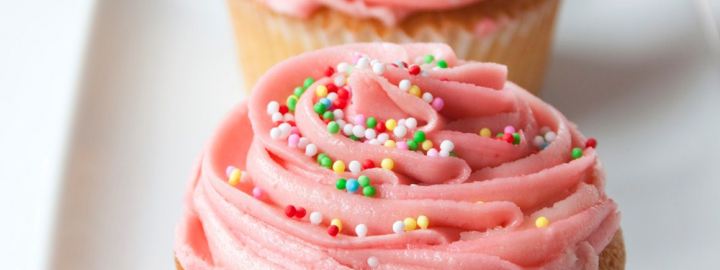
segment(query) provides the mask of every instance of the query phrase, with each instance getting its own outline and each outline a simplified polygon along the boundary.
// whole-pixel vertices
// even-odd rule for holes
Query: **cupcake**
[[[178,269],[619,269],[624,269],[624,252],[617,205],[604,191],[605,176],[595,150],[597,140],[585,137],[560,112],[507,79],[504,65],[459,60],[448,45],[419,43],[401,45],[378,43],[343,45],[302,54],[274,66],[258,82],[248,101],[235,107],[199,159],[186,195],[186,212],[177,229],[174,250]],[[447,61],[447,68],[408,64],[410,60],[431,54]]]
[[[421,1],[393,0],[228,0],[239,49],[239,58],[248,90],[274,64],[296,54],[330,46],[356,42],[373,42],[382,41],[399,43],[416,42],[442,42],[450,45],[461,59],[499,63],[508,66],[513,72],[509,75],[511,80],[535,93],[540,89],[551,43],[555,17],[559,0],[425,0]],[[433,59],[409,59],[409,61],[424,61]]]

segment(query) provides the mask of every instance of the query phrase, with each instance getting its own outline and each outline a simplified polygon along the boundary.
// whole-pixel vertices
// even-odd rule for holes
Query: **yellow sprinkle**
[[[404,225],[404,230],[407,231],[411,231],[416,229],[417,228],[417,224],[415,219],[411,217],[408,217],[403,220]]]
[[[342,223],[339,219],[335,218],[336,219],[332,219],[330,223],[331,225],[335,225],[338,229],[338,232],[342,231]]]
[[[539,228],[544,228],[548,226],[549,225],[549,221],[546,217],[542,216],[539,216],[535,221],[535,226]]]
[[[397,124],[396,120],[392,119],[388,119],[385,123],[386,129],[392,132],[397,125]]]
[[[491,137],[491,130],[487,128],[482,128],[479,133],[480,136],[485,137]]]
[[[333,163],[332,167],[333,171],[338,174],[342,173],[344,172],[346,167],[344,162],[341,160],[337,160]]]
[[[394,162],[393,160],[389,158],[386,158],[381,161],[381,167],[384,169],[388,170],[392,170],[394,167]],[[387,144],[387,141],[386,142]]]
[[[395,148],[396,146],[396,144],[394,140],[387,140],[384,144],[385,147],[391,148]]]
[[[407,91],[411,94],[416,96],[417,97],[421,97],[422,93],[421,89],[416,85],[414,85]]]
[[[424,151],[428,151],[429,150],[434,146],[432,142],[433,141],[427,140],[425,140],[422,144],[421,146]]]
[[[427,216],[421,215],[417,217],[417,225],[422,229],[427,229],[429,225],[429,220]]]
[[[228,183],[233,186],[239,185],[238,184],[242,176],[242,171],[238,169],[233,169],[230,176],[228,180]]]
[[[320,85],[316,87],[315,92],[318,97],[326,97],[328,93],[328,91],[327,87],[323,85]]]

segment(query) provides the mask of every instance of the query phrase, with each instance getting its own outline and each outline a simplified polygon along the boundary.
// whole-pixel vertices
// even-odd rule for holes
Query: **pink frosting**
[[[249,101],[239,105],[222,125],[198,161],[187,192],[185,216],[177,229],[175,256],[186,270],[203,269],[369,269],[368,258],[373,257],[378,261],[377,269],[598,269],[599,254],[609,243],[619,226],[618,206],[604,193],[604,176],[594,148],[586,148],[580,158],[571,158],[571,148],[584,145],[585,139],[561,113],[514,84],[505,81],[506,69],[502,65],[459,61],[448,46],[440,44],[348,44],[307,53],[277,64],[258,82]],[[427,76],[411,76],[405,68],[388,65],[382,75],[360,68],[349,75],[347,88],[352,89],[352,103],[346,109],[346,115],[359,114],[399,118],[413,116],[431,141],[452,140],[458,157],[430,157],[422,153],[353,141],[342,135],[329,133],[324,122],[313,110],[315,86],[331,82],[322,74],[325,68],[343,62],[352,63],[359,53],[388,64],[400,60],[411,62],[420,56],[432,54],[447,61],[451,68],[428,70]],[[337,190],[334,184],[338,176],[283,140],[272,139],[268,131],[276,126],[265,111],[270,101],[283,101],[307,75],[319,79],[300,97],[295,110],[295,122],[302,135],[334,159],[379,161],[388,157],[395,161],[393,171],[377,168],[364,170],[377,188],[377,197],[368,197]],[[401,79],[408,79],[421,88],[444,100],[445,107],[439,112],[426,102],[399,89],[397,85]],[[513,125],[524,136],[518,145],[477,134],[483,126],[501,132],[506,125]],[[426,215],[431,222],[428,228],[394,234],[392,228],[393,221]],[[283,211],[288,204],[323,213],[322,225],[312,225],[307,218],[288,218]],[[228,185],[225,169],[229,164],[242,169],[248,174],[239,186]],[[531,141],[547,125],[556,135],[555,139],[540,151]],[[335,238],[327,234],[330,218],[342,219],[343,229]],[[356,236],[353,228],[362,223],[368,227],[367,237]],[[534,221],[541,215],[551,221],[546,228],[537,228]],[[261,188],[264,195],[260,199],[253,197],[253,188]],[[342,176],[353,177],[349,171]]]
[[[314,12],[323,6],[337,10],[341,12],[362,18],[374,18],[379,20],[388,25],[393,25],[414,12],[430,10],[446,10],[465,6],[482,0],[422,0],[418,1],[398,0],[256,0],[265,4],[275,11],[280,13],[303,18],[307,18]]]

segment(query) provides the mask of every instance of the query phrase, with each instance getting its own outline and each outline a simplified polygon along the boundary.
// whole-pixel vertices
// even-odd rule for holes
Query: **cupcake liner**
[[[552,39],[556,11],[560,0],[489,0],[461,10],[424,12],[412,15],[396,26],[387,26],[374,19],[359,19],[334,10],[322,9],[305,20],[276,13],[253,0],[229,0],[229,4],[237,39],[239,56],[248,92],[260,76],[274,64],[291,56],[324,47],[347,43],[383,41],[396,43],[419,42],[440,42],[449,44],[456,52],[459,59],[501,63],[509,67],[509,79],[536,94],[541,86]]]

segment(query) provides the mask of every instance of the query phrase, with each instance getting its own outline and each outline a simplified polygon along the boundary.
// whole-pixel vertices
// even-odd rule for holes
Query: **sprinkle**
[[[328,228],[327,232],[330,236],[335,237],[339,233],[339,229],[338,227],[334,225],[330,225]]]
[[[263,195],[263,191],[262,189],[258,187],[254,187],[252,191],[253,196],[258,199],[260,199]]]
[[[447,140],[443,140],[440,145],[441,152],[448,152],[448,153],[454,150],[454,143],[451,141]]]
[[[270,136],[272,139],[276,139],[280,138],[281,134],[281,132],[279,128],[275,127],[270,130]]]
[[[278,111],[279,113],[284,114],[289,112],[289,108],[285,105],[280,105]]]
[[[381,162],[381,167],[384,169],[388,170],[392,170],[394,167],[394,162],[392,159],[388,158],[384,158]]]
[[[349,136],[353,134],[352,128],[353,130],[353,125],[351,124],[345,124],[343,127],[343,133],[347,136]]]
[[[418,75],[421,71],[420,67],[417,65],[411,65],[408,69],[408,73],[411,75]]]
[[[346,188],[346,179],[342,178],[338,178],[336,182],[336,187],[338,190],[342,190]]]
[[[448,62],[447,64],[446,60],[438,60],[437,62],[437,66],[440,68],[444,69],[448,67]]]
[[[329,109],[332,104],[332,101],[328,100],[330,99],[325,98],[321,98],[319,101],[320,104],[321,102],[324,106],[326,110]]]
[[[407,150],[408,148],[408,146],[406,142],[404,141],[399,141],[397,142],[396,143],[396,148],[402,150]]]
[[[363,170],[370,169],[370,168],[374,168],[375,166],[374,162],[370,159],[367,159],[363,161],[362,166]]]
[[[333,111],[334,119],[343,119],[344,115],[344,111],[340,109],[336,109]]]
[[[432,141],[428,140],[424,140],[426,141],[422,142],[421,147],[424,150],[422,151],[427,151],[431,149],[434,145],[433,145]]]
[[[306,215],[306,210],[302,207],[298,207],[296,208],[295,217],[301,219]]]
[[[385,123],[386,129],[390,131],[392,131],[397,127],[397,123],[395,119],[388,119]]]
[[[589,137],[591,138],[588,138],[585,144],[585,148],[595,148],[597,145],[597,140],[595,138]]]
[[[403,233],[404,229],[404,225],[405,226],[403,221],[397,220],[399,221],[395,221],[392,226],[392,229],[394,233],[399,234]]]
[[[308,144],[305,148],[305,155],[311,157],[316,155],[317,153],[317,147],[313,144]]]
[[[363,114],[356,114],[353,119],[355,124],[358,125],[364,125],[366,124],[365,117]]]
[[[242,176],[242,171],[238,169],[233,167],[229,177],[228,182],[231,186],[237,186],[239,183]]]
[[[393,129],[393,133],[396,137],[401,138],[405,136],[407,132],[407,130],[405,126],[398,126]]]
[[[337,75],[333,80],[335,85],[339,87],[341,87],[345,85],[346,79],[344,75]]]
[[[304,80],[303,85],[303,87],[307,89],[309,87],[315,82],[314,78],[310,77],[308,77]]]
[[[412,140],[407,140],[406,143],[408,149],[412,151],[414,151],[418,149],[418,143],[416,141]]]
[[[292,205],[288,205],[287,207],[286,205],[285,211],[284,211],[287,217],[292,217],[294,216],[296,212],[296,208]]]
[[[387,140],[386,142],[385,140],[384,146],[390,148],[395,148],[396,146],[396,142],[393,140]]]
[[[440,150],[438,154],[438,156],[443,157],[448,157],[450,156],[450,152],[449,151],[441,150]]]
[[[334,74],[335,70],[332,66],[329,66],[325,69],[324,74],[327,78],[328,77]]]
[[[314,104],[313,109],[316,113],[320,115],[324,113],[326,111],[327,107],[323,103],[319,102]]]
[[[521,137],[519,133],[516,132],[512,134],[513,140],[512,144],[516,145],[520,144],[521,140]]]
[[[377,258],[373,256],[372,256],[367,259],[367,263],[370,268],[375,268],[379,266],[379,262]]]
[[[294,96],[299,98],[305,91],[306,89],[302,87],[299,86],[294,88],[293,93]]]
[[[431,106],[437,111],[441,111],[444,106],[444,101],[442,98],[438,97],[437,97],[432,101]]]
[[[355,67],[359,69],[364,69],[370,67],[370,62],[368,58],[366,57],[360,57],[356,63]]]
[[[502,139],[504,141],[508,143],[513,143],[514,139],[513,134],[509,133],[504,133]]]
[[[407,231],[411,231],[416,229],[417,227],[417,223],[415,219],[411,217],[408,217],[403,220],[404,225],[404,230]]]
[[[408,91],[408,93],[417,97],[421,97],[422,93],[421,89],[416,85],[412,85]]]
[[[433,95],[431,93],[427,92],[423,93],[421,98],[427,103],[428,103],[432,102],[433,98]]]
[[[321,213],[319,212],[313,211],[315,212],[311,212],[309,218],[311,224],[316,225],[320,224],[322,221],[323,217]]]
[[[413,134],[413,141],[419,144],[419,143],[423,143],[426,139],[426,135],[423,131],[419,130]]]
[[[342,62],[337,64],[336,68],[338,72],[345,73],[350,71],[350,66],[349,64],[345,62]]]
[[[365,128],[363,126],[359,125],[355,125],[352,130],[353,135],[355,135],[357,137],[364,137],[365,132]]]
[[[336,94],[337,92],[338,98],[339,99],[348,99],[350,94],[349,91],[344,88],[338,88]]]
[[[378,142],[382,144],[386,142],[389,138],[389,135],[386,133],[382,133],[378,134],[376,138],[377,138]]]
[[[549,225],[549,221],[546,217],[542,216],[539,216],[535,221],[535,226],[538,228],[544,228],[548,226]]]
[[[348,170],[349,168],[350,172],[355,173],[355,174],[360,172],[362,168],[360,162],[353,160],[354,161],[350,161],[348,165]]]
[[[278,102],[276,101],[272,101],[267,104],[266,111],[268,115],[271,115],[277,112],[279,112],[279,108],[280,106]]]
[[[346,189],[348,192],[353,193],[357,191],[358,190],[360,185],[356,179],[350,178],[352,179],[348,179],[346,185]]]
[[[231,165],[230,165],[228,166],[227,166],[225,171],[226,173],[226,177],[228,177],[229,178],[234,170],[237,169],[237,168]]]
[[[407,91],[409,90],[411,86],[411,82],[409,80],[405,79],[404,79],[399,82],[398,87],[403,91]]]
[[[336,134],[339,132],[340,128],[338,123],[334,121],[332,121],[328,123],[327,128],[328,132],[332,134]]]
[[[428,157],[436,157],[438,156],[438,152],[437,149],[433,148],[432,148],[428,150],[426,154],[427,154]]]
[[[533,141],[533,145],[535,145],[537,147],[541,147],[545,144],[545,140],[543,136],[538,135],[534,137]]]
[[[337,174],[340,174],[344,172],[346,167],[345,163],[341,160],[337,160],[333,163],[332,167],[333,171]]]
[[[288,146],[292,148],[296,148],[298,144],[299,140],[299,135],[295,134],[291,134],[288,138]]]
[[[363,195],[367,197],[374,197],[376,193],[376,191],[375,187],[371,186],[366,186],[364,187],[363,188]]]
[[[514,133],[516,130],[513,126],[509,125],[504,128],[504,133]]]
[[[286,122],[294,121],[294,115],[291,113],[287,113],[283,116],[283,120]]]
[[[317,159],[316,159],[318,163],[320,163],[322,159],[326,158],[327,156],[328,158],[327,154],[323,153],[321,153],[317,155]]]
[[[417,225],[422,229],[427,229],[429,225],[429,220],[427,216],[421,215],[417,217]]]
[[[366,175],[362,175],[358,177],[358,184],[359,182],[360,186],[365,187],[370,185],[370,181],[369,177],[365,176]]]
[[[544,137],[546,142],[549,143],[553,142],[556,138],[556,133],[555,133],[551,131],[545,133]]]
[[[329,120],[328,121],[334,120],[335,116],[334,118],[334,113],[331,111],[326,111],[322,114],[322,118],[325,120]]]
[[[366,127],[369,128],[374,128],[376,127],[378,123],[376,118],[371,116],[372,117],[368,117],[365,122],[366,122]]]
[[[583,150],[581,148],[577,147],[576,147],[572,149],[572,154],[571,152],[572,159],[577,159],[583,156]]]
[[[285,138],[285,137],[290,135],[292,127],[290,124],[286,123],[283,123],[278,126],[278,128],[281,133],[281,138]]]
[[[361,238],[366,236],[367,234],[367,226],[364,224],[358,224],[355,228],[356,235]]]
[[[326,168],[331,169],[332,165],[332,161],[329,157],[325,156],[326,157],[321,158],[320,163],[321,166]]]
[[[373,63],[372,66],[372,71],[377,75],[381,75],[384,73],[385,69],[385,68],[384,64],[380,63]]]
[[[283,116],[280,112],[276,112],[271,115],[271,120],[274,122],[278,122],[283,120]]]
[[[406,119],[405,118],[404,125],[409,129],[415,129],[417,126],[417,120],[415,118],[411,117],[410,117]]]
[[[347,105],[347,101],[345,99],[337,98],[332,103],[333,108],[338,108],[342,109],[346,107]]]
[[[376,135],[377,135],[375,130],[373,129],[366,129],[364,133],[364,137],[369,140],[374,139],[375,139]]]
[[[551,129],[549,127],[545,126],[544,126],[540,129],[540,133],[543,134],[545,134],[551,131]]]
[[[423,62],[428,64],[432,63],[435,59],[433,55],[429,54],[423,57]]]
[[[336,218],[331,220],[330,224],[337,227],[338,229],[338,233],[340,230],[341,232],[343,227],[342,225],[342,221],[341,223],[340,219]]]

